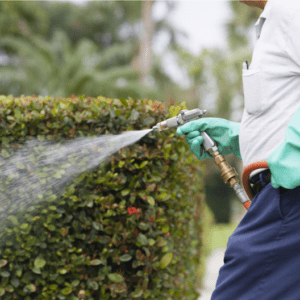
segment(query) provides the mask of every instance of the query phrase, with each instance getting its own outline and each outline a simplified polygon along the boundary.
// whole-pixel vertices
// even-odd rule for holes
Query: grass
[[[209,251],[211,251],[215,249],[216,248],[226,248],[229,237],[234,231],[239,223],[240,222],[233,222],[235,223],[225,224],[216,224],[212,226],[209,238]]]
[[[234,231],[240,222],[241,221],[237,221],[226,224],[216,224],[214,219],[213,213],[207,205],[205,205],[203,211],[204,220],[203,222],[204,226],[203,227],[202,237],[203,247],[199,259],[199,264],[197,272],[197,276],[196,285],[202,288],[203,280],[205,273],[205,269],[206,267],[205,262],[208,258],[213,250],[217,248],[227,248],[228,240],[230,236]]]
[[[205,234],[205,238],[206,246],[204,251],[201,257],[202,264],[199,265],[197,277],[197,284],[195,284],[201,288],[199,289],[203,288],[203,279],[205,275],[206,267],[204,262],[215,248],[227,248],[227,243],[230,236],[234,231],[239,223],[239,221],[236,222],[234,222],[227,224],[213,224],[208,228],[206,228]]]

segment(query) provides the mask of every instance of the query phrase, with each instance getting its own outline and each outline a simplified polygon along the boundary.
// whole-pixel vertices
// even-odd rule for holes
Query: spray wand
[[[238,175],[235,169],[228,164],[225,159],[223,155],[220,154],[216,143],[205,131],[201,133],[202,138],[203,136],[204,141],[201,146],[201,152],[206,151],[213,157],[216,164],[221,170],[221,176],[224,182],[234,189],[237,196],[246,209],[248,209],[251,203],[245,191],[239,183]],[[192,110],[181,110],[177,116],[168,119],[159,123],[151,128],[154,130],[163,131],[171,128],[175,128],[184,124],[202,117],[207,113],[207,110],[201,110],[197,108]]]

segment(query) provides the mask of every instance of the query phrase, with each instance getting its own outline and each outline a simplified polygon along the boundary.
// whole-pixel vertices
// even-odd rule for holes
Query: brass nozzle
[[[217,164],[221,171],[221,176],[224,182],[228,184],[231,188],[232,187],[237,183],[239,183],[238,175],[233,167],[230,166],[226,161],[223,155],[220,154],[219,151],[215,151],[211,154],[214,158],[216,164]]]

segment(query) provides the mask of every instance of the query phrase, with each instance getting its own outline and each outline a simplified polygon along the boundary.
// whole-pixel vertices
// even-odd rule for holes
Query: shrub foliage
[[[203,189],[203,168],[190,152],[184,137],[177,136],[174,129],[160,133],[152,132],[133,145],[119,150],[109,160],[90,172],[81,175],[65,188],[63,195],[57,198],[49,196],[40,206],[31,207],[35,215],[26,212],[27,223],[19,224],[17,218],[12,219],[14,228],[0,233],[2,237],[9,235],[0,247],[0,299],[125,299],[198,299],[195,283],[202,247],[202,210],[204,206]],[[29,138],[52,139],[58,142],[82,136],[97,136],[105,134],[118,134],[125,131],[146,129],[167,118],[175,115],[184,108],[183,104],[168,107],[164,104],[148,100],[93,98],[74,96],[67,98],[50,98],[0,96],[1,129],[0,133],[1,157],[8,157]]]

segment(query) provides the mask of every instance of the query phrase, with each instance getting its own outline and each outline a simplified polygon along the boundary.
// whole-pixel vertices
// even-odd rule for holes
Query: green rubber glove
[[[300,185],[300,108],[295,114],[294,114],[289,123],[285,133],[285,141],[280,144],[269,156],[267,160],[271,173],[271,185],[276,189],[280,187],[280,186],[287,189],[293,189]]]
[[[236,157],[241,158],[239,147],[239,133],[240,123],[238,123],[219,118],[204,118],[189,122],[177,128],[177,135],[186,135],[186,140],[188,141],[191,151],[196,155],[199,160],[213,157],[209,154],[205,150],[201,156],[201,145],[203,142],[203,138],[200,134],[204,131],[216,142],[220,153],[223,155],[234,153]]]

